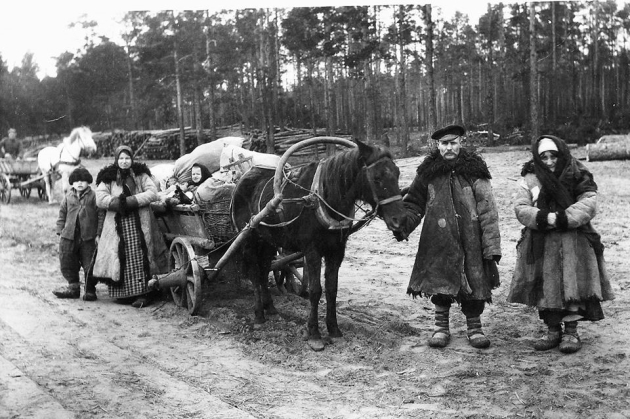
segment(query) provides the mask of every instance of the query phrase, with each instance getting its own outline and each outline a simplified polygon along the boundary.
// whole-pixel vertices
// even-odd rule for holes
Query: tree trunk
[[[557,70],[557,50],[556,41],[557,37],[556,32],[556,11],[555,2],[550,2],[551,14],[552,19],[551,20],[552,38],[551,42],[552,48],[552,65],[551,80],[549,94],[551,97],[551,106],[549,110],[550,118],[551,122],[555,124],[558,107],[558,99],[556,96],[556,87],[558,81]]]
[[[399,36],[400,70],[399,84],[400,98],[400,118],[401,138],[402,142],[401,146],[403,155],[408,156],[409,136],[409,130],[407,106],[407,98],[406,75],[407,71],[406,66],[406,56],[403,32],[403,25],[406,17],[405,6],[400,5],[399,8]]]
[[[530,50],[530,111],[532,140],[532,144],[535,143],[539,135],[538,106],[537,70],[536,36],[535,29],[535,22],[536,16],[535,7],[535,3],[531,2],[529,5],[529,22]]]
[[[130,55],[130,47],[127,43],[126,48],[127,55],[126,53],[127,62],[129,89],[129,97],[131,116],[132,121],[131,124],[131,128],[136,129],[138,128],[138,123],[136,113],[136,105],[134,95],[133,75],[132,70],[132,61]]]
[[[175,41],[173,52],[174,63],[175,67],[176,95],[177,93],[177,106],[179,126],[179,136],[180,156],[186,155],[185,131],[183,109],[183,103],[181,83],[180,76],[180,68],[177,50],[177,42]]]
[[[212,57],[212,44],[216,45],[216,41],[211,39],[211,28],[209,16],[209,13],[206,9],[206,19],[207,25],[205,33],[206,35],[206,58],[205,65],[208,94],[208,109],[209,119],[210,137],[209,141],[213,141],[217,139],[216,122],[215,91],[215,85],[213,73],[214,69]]]
[[[429,95],[428,112],[429,110],[428,129],[429,133],[434,132],[437,128],[436,97],[433,60],[433,36],[432,7],[430,4],[424,5],[424,14],[426,29],[426,61]]]
[[[488,132],[488,144],[494,147],[495,143],[493,132],[494,124],[494,74],[493,51],[493,18],[492,20],[493,13],[491,4],[488,2],[488,41],[487,39],[488,57],[487,86],[486,85],[487,93],[486,91],[488,126],[487,130]]]
[[[309,93],[309,103],[310,109],[309,113],[311,118],[311,124],[312,132],[314,136],[317,134],[316,119],[315,99],[314,84],[314,64],[311,57],[309,58],[307,66],[309,82],[308,81]]]
[[[630,160],[630,141],[618,141],[616,142],[603,142],[595,144],[587,144],[586,148],[587,156],[587,161],[623,160]]]

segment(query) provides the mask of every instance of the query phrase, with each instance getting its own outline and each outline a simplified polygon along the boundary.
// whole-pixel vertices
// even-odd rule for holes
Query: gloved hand
[[[484,259],[483,264],[484,262],[484,268],[485,272],[493,287],[499,287],[500,283],[499,273],[496,264],[496,260],[493,258],[497,256],[496,254],[492,259]]]
[[[126,198],[126,206],[127,212],[129,212],[138,208],[139,206],[137,199],[135,196],[131,196]]]
[[[114,197],[110,202],[108,209],[109,210],[117,212],[119,212],[120,206],[120,198],[118,197]]]

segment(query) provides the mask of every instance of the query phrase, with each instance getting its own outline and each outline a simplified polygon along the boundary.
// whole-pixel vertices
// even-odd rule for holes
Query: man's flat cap
[[[465,128],[459,125],[450,125],[437,130],[431,135],[431,139],[438,140],[447,135],[464,136],[466,131]]]

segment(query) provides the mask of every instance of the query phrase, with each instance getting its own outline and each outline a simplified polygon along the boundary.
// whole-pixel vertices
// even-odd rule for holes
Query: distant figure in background
[[[11,127],[8,131],[8,137],[3,138],[0,142],[0,156],[5,158],[20,159],[23,157],[22,143],[17,137],[17,130]]]
[[[96,300],[95,283],[90,280],[91,274],[91,266],[96,249],[97,239],[101,233],[104,215],[97,207],[95,192],[90,188],[93,178],[89,171],[83,167],[79,167],[72,172],[69,177],[71,188],[65,196],[60,206],[57,224],[57,235],[60,236],[59,249],[60,270],[68,285],[54,290],[53,294],[59,298],[76,299],[80,297],[80,283],[79,270],[83,268],[86,284],[86,292],[83,300],[90,301]]]
[[[107,210],[93,272],[94,277],[108,284],[110,297],[118,299],[122,303],[130,303],[137,308],[145,307],[152,302],[152,294],[147,285],[149,279],[155,274],[166,273],[168,257],[165,243],[149,204],[160,199],[149,169],[145,164],[133,161],[133,152],[129,146],[121,146],[116,150],[114,163],[105,167],[99,172],[96,182],[96,202],[99,208]]]
[[[548,327],[548,333],[533,344],[536,350],[543,351],[558,347],[562,353],[574,353],[581,349],[582,344],[577,331],[578,320],[596,321],[605,318],[599,302],[614,299],[607,275],[603,255],[604,248],[600,236],[590,223],[596,214],[597,187],[592,175],[584,165],[572,156],[566,143],[557,137],[546,135],[541,137],[532,148],[533,158],[523,166],[522,175],[514,205],[516,216],[519,222],[524,225],[522,236],[517,245],[517,260],[507,301],[537,307],[541,318]]]

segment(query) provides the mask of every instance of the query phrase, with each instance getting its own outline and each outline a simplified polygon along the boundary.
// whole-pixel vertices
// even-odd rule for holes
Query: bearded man
[[[408,218],[404,231],[395,237],[399,240],[405,239],[424,219],[417,254],[407,292],[414,297],[419,295],[430,297],[435,309],[435,329],[428,343],[432,347],[445,347],[450,342],[449,311],[453,302],[459,303],[467,321],[467,336],[470,345],[476,348],[488,348],[490,341],[483,332],[480,317],[487,302],[491,302],[491,291],[500,284],[496,263],[501,259],[500,235],[497,212],[490,183],[491,175],[484,160],[477,153],[462,148],[461,141],[465,134],[465,129],[458,125],[451,125],[435,131],[430,137],[437,142],[437,148],[426,157],[418,167],[416,176],[404,197]]]

